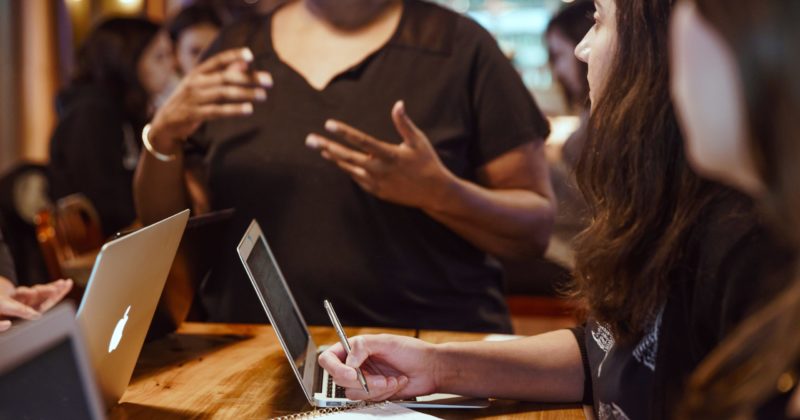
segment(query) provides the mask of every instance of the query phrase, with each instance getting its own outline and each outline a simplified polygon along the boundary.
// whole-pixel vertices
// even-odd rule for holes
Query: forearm
[[[160,220],[188,207],[190,203],[184,182],[183,165],[183,155],[181,151],[176,151],[176,159],[170,162],[163,162],[158,160],[145,150],[142,154],[134,179],[134,196],[137,213],[142,223],[146,225]]]
[[[495,256],[502,258],[518,258],[541,255],[547,246],[554,222],[555,210],[553,201],[545,196],[523,189],[490,189],[462,179],[452,177],[439,198],[434,204],[424,209],[428,215],[447,226],[477,247]]]
[[[436,391],[470,396],[503,398],[533,401],[562,402],[578,402],[582,400],[585,380],[580,351],[574,336],[570,331],[560,330],[523,339],[501,342],[477,342],[440,344],[436,346],[434,367],[436,382]]]

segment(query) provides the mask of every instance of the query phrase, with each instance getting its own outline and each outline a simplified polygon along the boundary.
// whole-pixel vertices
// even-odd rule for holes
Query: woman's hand
[[[270,73],[250,71],[248,67],[254,58],[249,48],[222,51],[206,60],[185,76],[175,90],[156,113],[152,121],[149,140],[158,152],[169,154],[174,154],[180,147],[180,143],[195,131],[203,122],[214,119],[250,115],[253,111],[253,102],[267,100],[267,89],[273,85]]]
[[[322,157],[335,163],[366,191],[382,199],[398,204],[426,209],[434,207],[454,177],[443,165],[427,137],[410,119],[406,113],[403,102],[398,100],[392,111],[392,118],[398,132],[403,139],[403,143],[396,145],[378,140],[342,122],[330,120],[325,123],[325,128],[348,143],[352,148],[317,134],[310,134],[305,141],[307,146],[321,152]]]
[[[3,292],[0,296],[0,318],[19,318],[29,320],[38,319],[41,315],[63,299],[73,286],[72,280],[59,280],[46,284],[41,284],[28,287],[18,287]],[[3,319],[0,323],[0,331],[7,330],[11,325],[11,321]]]
[[[433,393],[436,389],[435,372],[435,347],[431,344],[412,338],[384,334],[359,336],[349,339],[353,351],[347,357],[340,343],[334,345],[319,356],[319,364],[333,376],[335,382],[346,389],[347,398],[358,400],[381,401],[391,399],[401,399]],[[356,368],[360,368],[365,376],[370,393],[364,392],[357,378]]]

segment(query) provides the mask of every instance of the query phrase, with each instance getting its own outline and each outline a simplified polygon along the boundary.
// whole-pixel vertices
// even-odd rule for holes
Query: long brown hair
[[[670,98],[667,44],[669,19],[673,0],[617,0],[617,47],[606,84],[593,106],[588,139],[576,171],[579,185],[589,204],[592,216],[591,226],[580,235],[576,244],[576,274],[574,294],[585,303],[589,316],[609,326],[618,341],[631,343],[640,337],[654,319],[655,313],[666,301],[671,279],[686,257],[682,252],[694,227],[721,192],[716,185],[702,180],[691,171],[684,154],[683,143]]]
[[[796,249],[800,248],[800,80],[800,2],[781,0],[695,0],[699,12],[723,38],[734,53],[743,85],[751,152],[761,179],[767,188],[762,203],[767,217]],[[736,329],[698,368],[691,378],[681,418],[750,418],[757,407],[774,394],[779,376],[796,365],[800,351],[800,277],[795,270],[795,280],[771,302]]]

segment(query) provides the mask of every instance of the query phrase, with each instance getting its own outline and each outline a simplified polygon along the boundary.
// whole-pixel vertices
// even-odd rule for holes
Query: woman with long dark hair
[[[749,200],[721,186],[703,180],[692,172],[684,155],[683,143],[670,100],[667,40],[671,0],[597,0],[594,26],[576,49],[577,56],[588,62],[591,106],[590,135],[578,166],[578,182],[592,210],[592,224],[579,238],[574,295],[584,301],[590,321],[573,331],[559,331],[503,343],[451,343],[435,346],[411,338],[387,336],[365,336],[352,339],[353,350],[347,358],[338,344],[321,355],[320,362],[354,399],[400,398],[434,392],[443,392],[544,401],[581,401],[592,404],[598,418],[645,419],[671,418],[683,395],[684,383],[698,364],[743,318],[757,309],[759,301],[772,297],[769,283],[753,287],[752,280],[770,269],[784,266],[789,257],[758,224]],[[366,369],[370,395],[360,391],[354,368],[369,359],[376,370]],[[781,276],[770,276],[780,285]]]
[[[112,18],[101,23],[92,30],[78,52],[76,72],[68,87],[59,94],[57,101],[59,122],[52,136],[50,152],[52,177],[52,193],[56,199],[74,193],[83,193],[92,203],[98,212],[104,234],[110,235],[133,222],[136,216],[133,203],[132,182],[140,151],[138,134],[153,112],[153,98],[166,87],[174,68],[170,40],[157,24],[138,18]]]
[[[683,1],[676,9],[673,30],[673,92],[686,135],[689,154],[694,167],[701,173],[733,185],[759,200],[770,223],[796,253],[800,246],[800,113],[800,25],[800,2],[781,0],[738,1],[722,0]],[[795,261],[793,271],[794,281],[745,322],[708,357],[692,376],[680,418],[781,418],[788,415],[800,416],[799,400],[787,409],[787,402],[793,389],[797,388],[800,347],[800,278]],[[773,279],[753,277],[753,286]]]

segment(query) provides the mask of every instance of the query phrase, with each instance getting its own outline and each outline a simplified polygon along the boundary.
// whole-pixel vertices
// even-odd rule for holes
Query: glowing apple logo
[[[128,320],[128,316],[131,306],[129,305],[126,310],[123,317],[117,323],[110,340],[108,352],[110,353],[114,351],[117,347],[122,337],[125,326]]]

